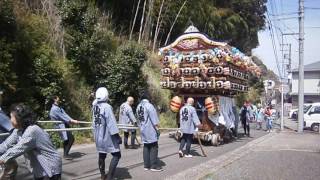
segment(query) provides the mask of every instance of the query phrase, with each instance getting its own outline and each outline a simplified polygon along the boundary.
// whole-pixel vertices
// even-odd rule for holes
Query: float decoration
[[[243,54],[236,48],[231,46],[226,43],[212,40],[205,35],[201,33],[194,26],[190,26],[185,32],[172,43],[165,47],[159,49],[159,54],[162,56],[161,61],[162,64],[160,84],[162,88],[174,90],[174,94],[179,95],[173,97],[170,103],[170,108],[172,112],[177,113],[177,121],[178,127],[180,122],[179,111],[188,97],[193,97],[195,101],[195,106],[199,117],[203,126],[199,130],[198,135],[200,139],[212,143],[212,145],[217,145],[222,141],[227,141],[230,134],[230,129],[235,127],[234,123],[236,118],[234,110],[236,109],[233,96],[239,93],[249,91],[248,83],[249,75],[252,74],[256,76],[260,76],[261,72],[258,66],[248,57]],[[174,136],[178,138],[181,134],[178,130]]]
[[[195,93],[200,92],[204,92],[205,94],[226,95],[226,94],[233,95],[239,92],[244,92],[248,91],[248,84],[249,72],[259,77],[261,73],[259,68],[251,59],[240,52],[237,48],[230,46],[226,43],[222,42],[218,42],[210,39],[205,35],[199,32],[194,26],[190,26],[185,32],[172,43],[166,47],[160,48],[159,53],[162,57],[161,82],[160,84],[162,88],[178,90],[188,93],[189,92]]]

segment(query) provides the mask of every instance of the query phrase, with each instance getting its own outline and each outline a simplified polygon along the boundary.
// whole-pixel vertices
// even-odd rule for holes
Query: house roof
[[[308,71],[320,71],[320,61],[319,61],[312,63],[304,66],[304,70],[305,72]],[[296,68],[291,71],[293,72],[299,72],[299,70],[300,69]]]

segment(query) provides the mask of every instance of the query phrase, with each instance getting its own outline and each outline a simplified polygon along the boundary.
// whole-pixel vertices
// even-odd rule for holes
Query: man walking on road
[[[249,106],[249,102],[247,101],[245,101],[243,106],[240,111],[240,117],[242,124],[242,125],[244,129],[244,134],[248,136],[249,138],[250,136],[250,121]]]
[[[180,128],[182,133],[183,133],[180,144],[179,153],[179,157],[182,158],[183,156],[186,157],[190,158],[193,157],[190,153],[191,145],[193,137],[193,135],[195,132],[196,127],[201,127],[201,124],[199,119],[195,108],[193,107],[194,103],[194,99],[189,97],[187,100],[187,104],[180,109]],[[183,149],[186,143],[186,152],[184,156]]]
[[[121,138],[119,135],[119,130],[117,126],[115,117],[113,113],[112,108],[107,102],[108,98],[108,90],[104,87],[100,87],[96,92],[96,98],[93,103],[93,119],[94,137],[96,145],[97,150],[99,154],[99,158],[98,163],[101,175],[101,180],[105,180],[105,179],[109,180],[113,179],[115,174],[116,168],[121,157],[120,146],[122,142]],[[109,167],[108,175],[106,177],[105,170],[105,161],[107,153],[111,153],[112,157]]]
[[[60,98],[57,96],[55,96],[52,98],[53,102],[50,112],[50,116],[51,120],[56,121],[61,121],[61,123],[57,123],[56,126],[56,128],[61,129],[70,128],[70,124],[77,124],[80,122],[77,120],[75,120],[70,117],[64,110],[64,109],[59,106],[60,102]],[[74,142],[74,137],[71,132],[72,131],[60,131],[59,133],[61,138],[64,142],[63,141],[64,154],[64,158],[68,160],[71,160],[72,158],[73,157],[69,156],[69,152]]]
[[[149,102],[149,96],[148,92],[145,92],[142,97],[142,99],[136,110],[141,134],[142,141],[144,145],[143,150],[144,169],[146,170],[150,170],[156,172],[162,171],[162,168],[158,165],[157,160],[158,162],[158,140],[160,135],[159,130],[159,119],[156,110],[153,105]]]
[[[135,117],[131,106],[132,106],[134,102],[134,98],[130,96],[130,97],[127,98],[127,101],[120,106],[119,118],[119,122],[126,125],[136,125],[137,123],[136,119]],[[131,133],[131,146],[132,148],[136,148],[135,143],[136,135],[136,131],[135,129],[129,130],[131,129],[124,129],[124,146],[126,149],[130,146],[128,146],[128,139],[130,131]]]

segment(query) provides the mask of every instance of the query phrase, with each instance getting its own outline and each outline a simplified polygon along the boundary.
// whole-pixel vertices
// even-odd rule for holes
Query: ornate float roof
[[[198,29],[197,28],[193,26],[189,26],[186,30],[183,35],[179,36],[175,41],[167,46],[163,47],[159,49],[160,54],[165,53],[168,51],[189,51],[200,50],[211,49],[216,47],[225,48],[230,48],[230,47],[227,43],[215,41],[210,39],[204,34],[200,33]]]

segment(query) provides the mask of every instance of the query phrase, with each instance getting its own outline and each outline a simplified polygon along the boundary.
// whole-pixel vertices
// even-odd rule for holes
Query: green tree
[[[107,79],[100,79],[100,84],[105,84],[111,93],[112,104],[117,107],[126,100],[127,96],[132,96],[137,98],[140,97],[142,91],[146,90],[147,86],[146,77],[144,77],[141,69],[145,61],[147,60],[146,49],[140,45],[135,45],[137,44],[133,42],[129,42],[131,43],[121,45],[118,49],[115,56],[107,62],[107,69],[108,75]]]
[[[9,1],[0,1],[0,89],[10,94],[16,90],[17,78],[16,73],[13,71],[14,55],[16,51],[16,45],[15,41],[16,39],[15,35],[17,31],[17,28],[15,16],[13,12],[13,2]],[[7,98],[4,98],[5,102]]]

